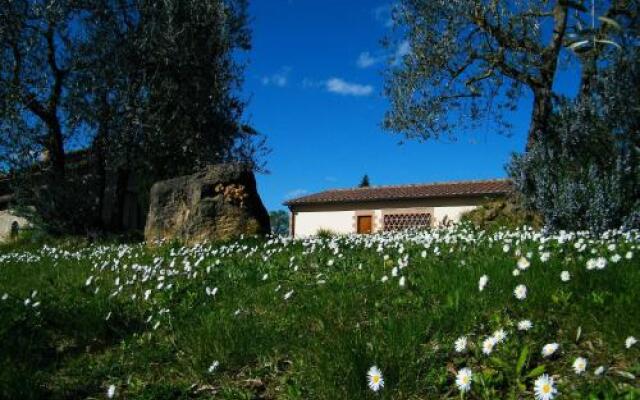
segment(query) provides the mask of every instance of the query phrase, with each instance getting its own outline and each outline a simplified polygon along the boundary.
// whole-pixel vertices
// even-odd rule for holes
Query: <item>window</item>
[[[431,216],[427,213],[406,213],[404,214],[386,214],[383,218],[383,226],[385,231],[397,231],[411,229],[424,229],[430,227]]]

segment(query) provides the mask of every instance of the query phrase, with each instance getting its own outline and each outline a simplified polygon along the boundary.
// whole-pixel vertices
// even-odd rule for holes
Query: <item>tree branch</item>
[[[48,62],[54,76],[54,85],[49,100],[49,114],[54,113],[55,114],[62,90],[63,81],[68,71],[58,67],[56,60],[56,50],[54,36],[53,25],[50,25],[45,33],[45,37],[48,48]]]
[[[496,40],[501,47],[506,48],[510,48],[516,51],[526,51],[535,54],[539,54],[543,51],[538,44],[529,40],[524,37],[516,38],[511,32],[507,32],[496,26],[491,24],[480,6],[477,6],[472,13],[471,18],[473,23],[480,27],[484,31],[489,34]]]
[[[542,53],[543,63],[543,68],[541,68],[541,72],[542,78],[545,83],[550,83],[553,79],[553,75],[555,71],[557,63],[557,57],[560,50],[567,26],[568,12],[568,4],[566,0],[557,0],[553,10],[554,25],[552,37],[549,43]]]

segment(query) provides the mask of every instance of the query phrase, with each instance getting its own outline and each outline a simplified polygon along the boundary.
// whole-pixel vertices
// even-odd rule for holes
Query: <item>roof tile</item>
[[[315,204],[392,200],[417,199],[470,196],[503,195],[511,190],[511,181],[506,179],[467,181],[421,184],[369,187],[345,189],[333,189],[288,200],[284,204],[288,206]]]

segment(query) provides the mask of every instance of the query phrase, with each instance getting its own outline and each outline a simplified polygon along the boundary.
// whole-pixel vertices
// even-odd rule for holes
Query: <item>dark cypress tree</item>
[[[370,186],[370,182],[369,178],[367,174],[365,174],[362,178],[360,183],[359,186],[360,187],[368,187]]]

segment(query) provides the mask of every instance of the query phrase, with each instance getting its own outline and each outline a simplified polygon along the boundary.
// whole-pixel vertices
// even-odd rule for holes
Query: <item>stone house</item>
[[[4,242],[16,235],[22,229],[29,226],[29,222],[25,219],[17,215],[10,208],[10,204],[14,197],[10,187],[11,181],[7,176],[0,176],[0,243]]]
[[[422,229],[459,221],[462,214],[475,208],[489,200],[505,197],[511,189],[511,181],[504,179],[491,180],[467,181],[391,186],[384,186],[329,190],[292,199],[284,203],[290,209],[290,235],[297,237],[315,235],[319,230],[328,230],[338,234],[361,233],[369,233],[410,229]]]

